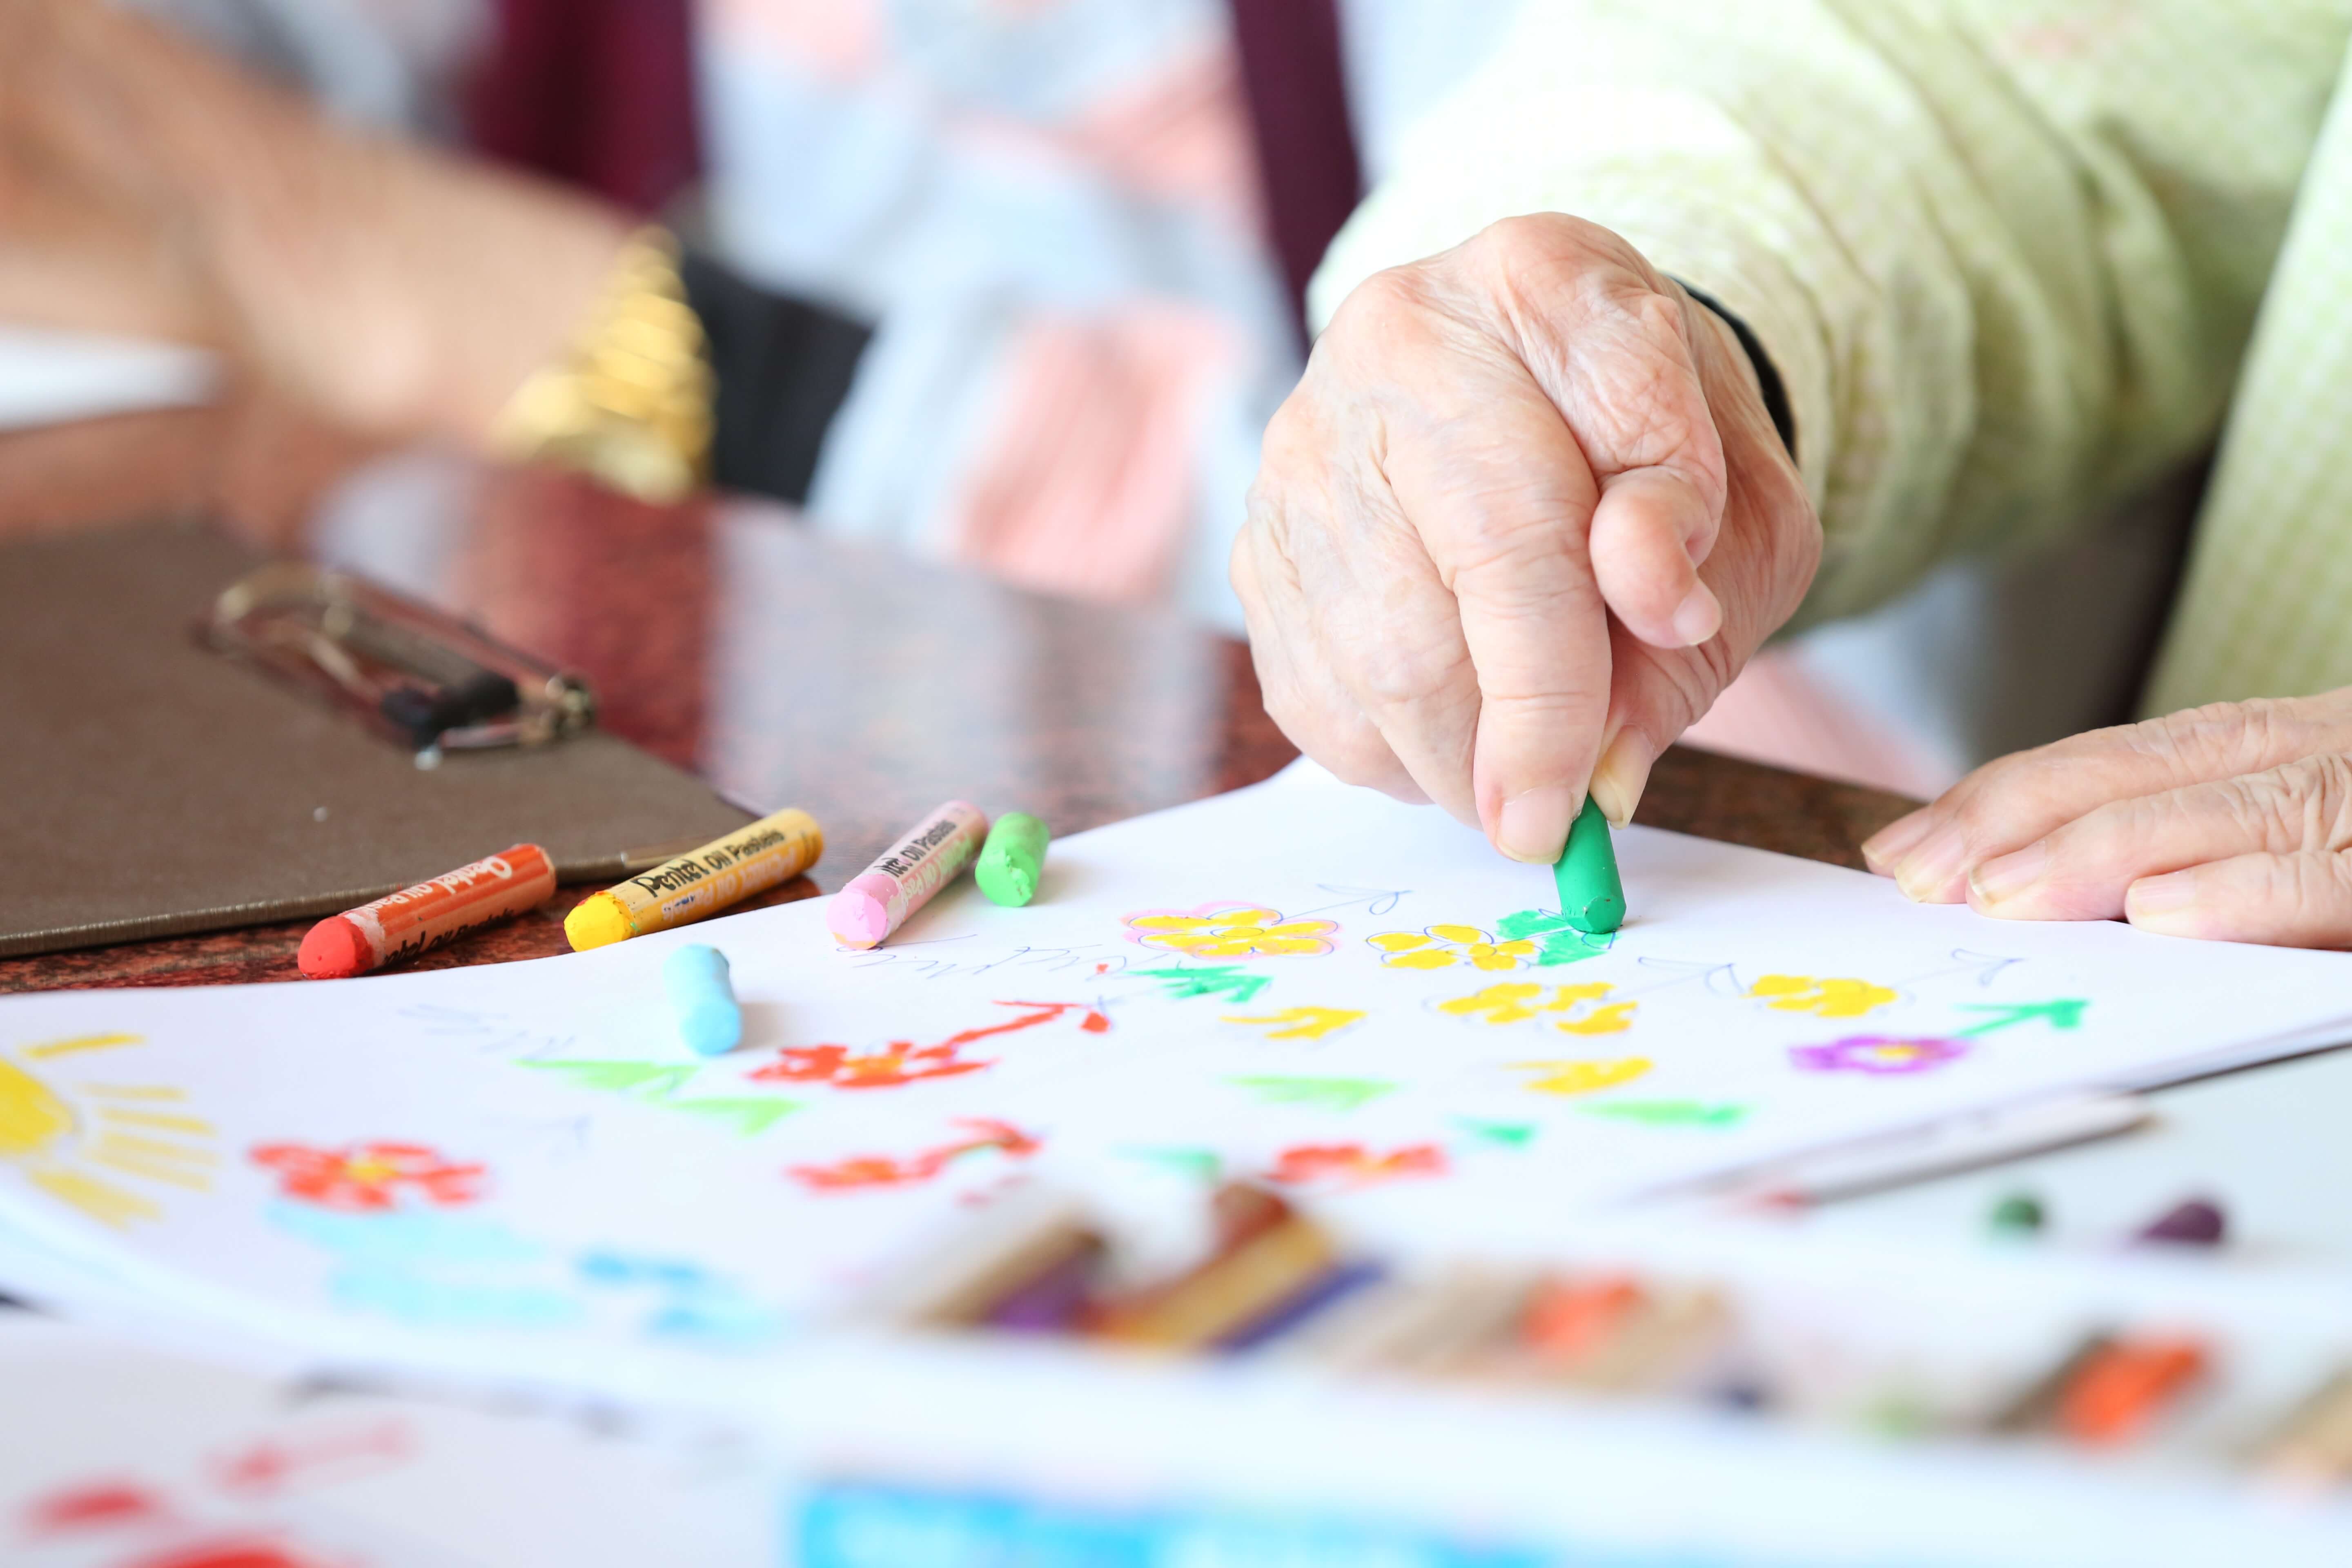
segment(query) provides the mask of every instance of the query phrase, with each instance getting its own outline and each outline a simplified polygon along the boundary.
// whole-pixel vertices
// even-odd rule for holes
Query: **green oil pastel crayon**
[[[2029,1236],[2041,1232],[2046,1222],[2046,1212],[2040,1200],[2029,1193],[2015,1193],[2001,1198],[1992,1210],[1988,1223],[1996,1235],[2018,1237]]]
[[[1035,816],[1021,812],[1006,812],[994,821],[978,859],[974,876],[982,893],[998,905],[1012,907],[1025,905],[1034,898],[1040,883],[1050,835],[1046,825]]]
[[[1562,917],[1574,930],[1591,934],[1607,934],[1620,929],[1626,911],[1622,880],[1606,817],[1596,800],[1589,795],[1572,827],[1554,871]]]

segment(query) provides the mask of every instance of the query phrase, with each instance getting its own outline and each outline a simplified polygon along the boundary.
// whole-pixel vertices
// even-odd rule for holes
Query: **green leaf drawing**
[[[1351,1110],[1394,1090],[1399,1086],[1390,1081],[1360,1079],[1278,1076],[1244,1076],[1226,1079],[1228,1083],[1254,1093],[1268,1103],[1299,1105],[1334,1110]]]
[[[641,1099],[656,1100],[668,1096],[688,1083],[699,1069],[697,1066],[634,1061],[567,1059],[524,1061],[519,1065],[566,1074],[577,1088],[632,1095]]]
[[[724,1097],[685,1100],[666,1100],[659,1102],[664,1108],[733,1123],[733,1131],[744,1137],[755,1136],[784,1118],[804,1109],[802,1101],[765,1097]]]
[[[1539,1130],[1535,1124],[1496,1122],[1467,1118],[1458,1118],[1455,1124],[1475,1138],[1502,1147],[1521,1148],[1532,1143]]]
[[[1738,1126],[1748,1114],[1748,1106],[1727,1103],[1711,1104],[1694,1100],[1613,1100],[1580,1106],[1583,1114],[1663,1127],[1698,1127],[1727,1130]]]
[[[1177,1174],[1190,1176],[1204,1184],[1215,1183],[1223,1175],[1223,1158],[1214,1151],[1197,1149],[1150,1149],[1130,1148],[1118,1151],[1122,1156],[1157,1164]]]
[[[1270,983],[1270,976],[1253,973],[1236,965],[1175,967],[1128,972],[1135,977],[1163,981],[1170,997],[1180,1000],[1207,995],[1227,995],[1234,1005],[1250,1004]]]
[[[1615,942],[1615,933],[1595,934],[1576,931],[1559,912],[1539,909],[1520,911],[1503,917],[1496,926],[1497,940],[1506,942],[1532,938],[1538,939],[1538,949],[1534,960],[1535,966],[1557,966],[1579,962],[1608,952]]]
[[[675,1098],[700,1071],[698,1066],[652,1062],[577,1059],[524,1061],[520,1065],[563,1073],[577,1088],[622,1095],[659,1109],[675,1110],[727,1123],[740,1136],[752,1137],[804,1107],[801,1101],[769,1096]]]
[[[2069,998],[2032,1004],[2007,1005],[1961,1005],[1958,1010],[1990,1015],[1985,1021],[1958,1032],[1964,1037],[1977,1037],[2039,1020],[2058,1030],[2077,1030],[2089,1003],[2084,999]]]

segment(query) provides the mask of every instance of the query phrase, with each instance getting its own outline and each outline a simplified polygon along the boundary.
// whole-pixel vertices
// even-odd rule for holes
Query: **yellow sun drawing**
[[[210,1123],[182,1110],[183,1090],[164,1086],[123,1082],[63,1081],[82,1065],[51,1068],[52,1061],[142,1044],[137,1034],[97,1034],[51,1041],[0,1054],[0,1161],[18,1166],[34,1185],[103,1224],[118,1226],[161,1216],[155,1187],[206,1190],[219,1155],[208,1143],[215,1131]]]

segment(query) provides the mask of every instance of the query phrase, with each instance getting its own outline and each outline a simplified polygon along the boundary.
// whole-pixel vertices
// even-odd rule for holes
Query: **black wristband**
[[[1792,462],[1797,461],[1798,448],[1795,425],[1783,380],[1761,343],[1745,321],[1710,296],[1679,279],[1675,279],[1685,292],[1718,317],[1729,328],[1746,353],[1756,374],[1765,408]]]
[[[688,252],[680,265],[681,281],[708,341],[715,384],[711,472],[715,485],[804,504],[825,435],[847,395],[873,327],[810,301],[771,293],[706,257]]]

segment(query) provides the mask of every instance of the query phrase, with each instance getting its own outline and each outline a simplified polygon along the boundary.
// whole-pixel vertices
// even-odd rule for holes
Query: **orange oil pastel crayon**
[[[528,842],[320,921],[305,937],[297,954],[300,973],[309,978],[346,978],[407,959],[483,925],[529,910],[546,901],[554,892],[557,876],[545,849]]]
[[[2086,1362],[2067,1384],[2056,1405],[2056,1425],[2064,1435],[2085,1445],[2110,1447],[2128,1442],[2147,1426],[2166,1405],[2205,1373],[2209,1358],[2203,1346],[2191,1339],[2167,1337],[2112,1342]]]

